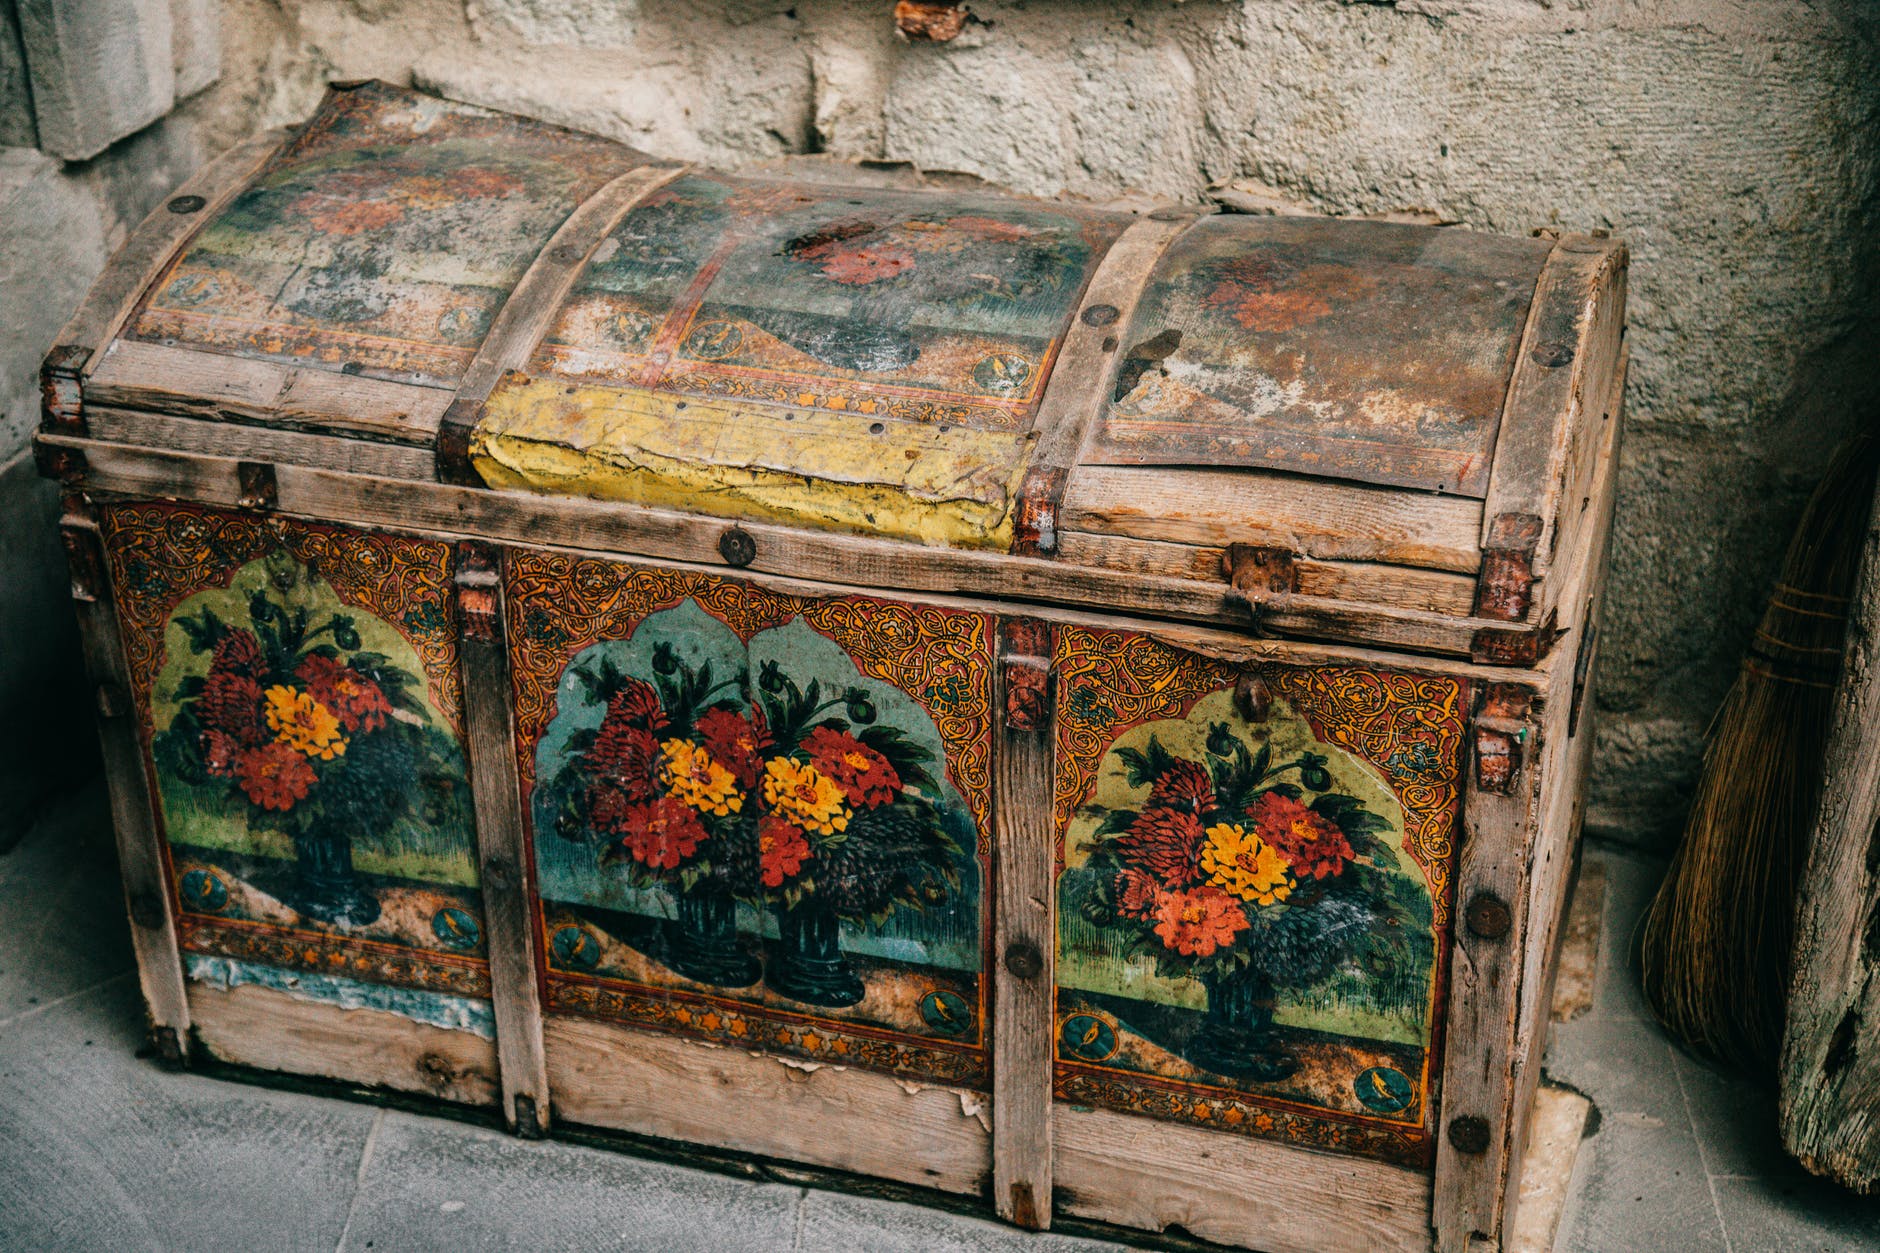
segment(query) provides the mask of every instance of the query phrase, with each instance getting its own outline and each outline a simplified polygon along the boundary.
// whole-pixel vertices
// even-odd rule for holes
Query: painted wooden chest
[[[64,537],[98,708],[142,984],[163,1055],[342,1080],[492,1108],[520,1134],[606,1128],[975,1195],[1023,1226],[1067,1214],[1267,1249],[1493,1247],[1513,1211],[1590,739],[1586,715],[1623,379],[1624,248],[1598,237],[1514,239],[1389,224],[1101,209],[958,190],[716,175],[567,131],[371,83],[337,87],[312,121],[219,158],[133,235],[46,362],[42,467],[67,485]]]

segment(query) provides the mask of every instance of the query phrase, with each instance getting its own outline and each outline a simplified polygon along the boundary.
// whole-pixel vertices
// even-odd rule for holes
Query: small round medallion
[[[601,945],[591,933],[580,927],[571,925],[562,927],[555,931],[550,942],[555,964],[565,969],[585,972],[594,970],[600,962]]]
[[[1101,1062],[1114,1055],[1118,1046],[1115,1028],[1110,1022],[1095,1015],[1079,1013],[1067,1016],[1062,1022],[1060,1030],[1060,1053],[1064,1056],[1087,1062]]]
[[[478,945],[480,938],[480,928],[474,916],[464,909],[452,906],[438,910],[432,921],[432,929],[438,940],[448,948],[460,950],[472,950]]]
[[[1022,357],[1007,353],[995,353],[981,359],[973,369],[973,381],[983,391],[997,395],[1012,395],[1020,392],[1032,375],[1032,364]]]
[[[964,1035],[973,1025],[973,1011],[964,998],[951,990],[937,989],[927,993],[922,997],[919,1007],[924,1022],[934,1031],[951,1036]]]
[[[722,321],[711,321],[700,324],[693,329],[684,341],[683,350],[689,357],[706,360],[717,360],[734,355],[741,345],[742,336],[739,328],[731,323]]]
[[[183,906],[192,912],[219,913],[228,905],[228,888],[224,881],[212,871],[199,868],[187,871],[181,878],[180,893]]]
[[[1401,1112],[1409,1106],[1414,1098],[1414,1088],[1409,1078],[1396,1068],[1376,1066],[1360,1072],[1354,1081],[1354,1092],[1361,1104],[1374,1112],[1390,1114]]]

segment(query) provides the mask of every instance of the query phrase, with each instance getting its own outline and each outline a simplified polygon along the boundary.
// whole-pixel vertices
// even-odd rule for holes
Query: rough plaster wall
[[[224,81],[187,110],[197,143],[212,151],[256,127],[304,117],[326,77],[377,76],[593,129],[659,153],[735,167],[802,150],[903,160],[975,173],[1029,192],[1106,197],[1128,192],[1198,200],[1212,183],[1245,178],[1326,213],[1423,209],[1481,230],[1606,227],[1632,244],[1630,414],[1602,671],[1594,821],[1646,841],[1676,824],[1707,719],[1732,675],[1802,497],[1835,440],[1880,399],[1877,277],[1880,273],[1880,62],[1873,4],[1787,0],[1401,0],[1396,5],[1328,0],[975,1],[976,22],[952,45],[907,46],[895,36],[884,0],[233,0],[223,13]]]

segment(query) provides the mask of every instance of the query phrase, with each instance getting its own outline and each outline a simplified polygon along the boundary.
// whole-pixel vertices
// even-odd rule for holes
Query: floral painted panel
[[[982,905],[988,873],[991,623],[985,615],[848,597],[806,600],[707,575],[644,569],[599,560],[512,552],[507,579],[519,743],[539,891],[549,1013],[588,1015],[722,1042],[978,1088],[987,1084],[986,918]]]
[[[450,386],[462,374],[508,293],[564,219],[601,185],[645,162],[638,153],[598,137],[376,83],[331,92],[320,110],[246,189],[193,239],[155,288],[129,328],[128,338],[390,379]]]
[[[785,408],[1005,430],[1027,429],[1062,336],[1091,273],[1129,217],[1005,197],[832,188],[694,174],[679,179],[630,213],[596,253],[531,365],[538,372],[673,395]]]
[[[1418,1166],[1429,1162],[1440,1026],[1465,693],[1460,680],[1351,667],[1263,668],[1265,710],[1236,704],[1237,670],[1127,632],[1065,628],[1058,645],[1061,698],[1057,738],[1060,847],[1057,1098]]]
[[[181,505],[107,506],[100,517],[137,698],[144,720],[178,913],[177,929],[192,977],[230,984],[258,983],[349,1006],[365,1004],[489,1034],[488,979],[474,849],[474,820],[462,741],[449,547],[444,544]]]

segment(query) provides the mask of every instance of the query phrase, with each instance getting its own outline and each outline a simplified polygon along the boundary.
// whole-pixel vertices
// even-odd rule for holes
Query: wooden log
[[[996,896],[994,914],[995,1000],[993,1024],[994,1202],[999,1216],[1022,1227],[1046,1231],[1051,1221],[1053,1076],[1055,1029],[1055,845],[1052,837],[1053,739],[1052,631],[1046,622],[1010,618],[1002,624],[999,687],[1004,710],[997,741],[995,767]]]
[[[1791,982],[1779,1076],[1783,1146],[1808,1169],[1862,1193],[1880,1192],[1880,498],[1877,494],[1851,602],[1820,803],[1798,901]]]
[[[69,496],[60,525],[71,571],[71,585],[85,667],[94,691],[101,747],[134,951],[154,1046],[163,1060],[180,1064],[188,1059],[191,1019],[173,918],[169,862],[146,765],[139,716],[96,522],[87,503]]]
[[[478,855],[505,1124],[523,1138],[540,1138],[549,1130],[550,1104],[542,1033],[537,941],[517,758],[507,652],[499,553],[488,545],[469,541],[458,545],[456,570],[467,753],[475,802]]]

